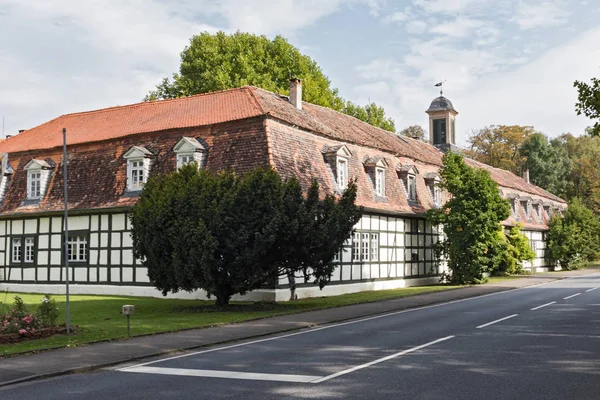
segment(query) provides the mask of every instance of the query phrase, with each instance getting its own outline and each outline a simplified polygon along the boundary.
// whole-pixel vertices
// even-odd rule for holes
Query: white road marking
[[[556,303],[556,301],[552,301],[554,302],[547,303],[530,309],[532,311],[534,311],[542,308]]]
[[[226,346],[199,351],[161,359],[126,367],[120,370],[159,363],[165,361],[203,354],[207,353],[220,351],[243,346],[270,341],[311,333],[346,325],[353,324],[386,317],[433,308],[441,307],[452,304],[470,301],[492,296],[549,285],[561,281],[567,281],[574,278],[567,278],[562,280],[556,280],[520,288],[513,289],[472,297],[441,303],[387,313],[365,318],[334,324],[324,326],[308,330],[305,330],[289,334],[282,335],[240,343],[234,345]],[[592,275],[596,275],[599,273],[593,273],[579,276],[580,277]]]
[[[581,293],[577,293],[572,295],[562,298],[565,300],[581,295]]]
[[[358,370],[363,369],[382,362],[422,349],[430,346],[450,339],[455,336],[452,335],[429,342],[385,357],[345,370],[332,374],[328,376],[322,377],[310,382],[315,384],[324,382],[331,379],[347,374],[351,373]]]
[[[307,383],[323,377],[318,376],[302,375],[269,374],[263,373],[255,373],[231,371],[208,370],[192,369],[170,368],[150,367],[143,366],[132,368],[119,370],[125,372],[154,374],[167,375],[186,376],[199,377],[220,378],[233,379],[254,380],[288,382]]]
[[[590,292],[595,290],[599,288],[600,287],[596,287],[589,289],[584,292]]]
[[[518,314],[514,314],[509,316],[490,322],[476,327],[478,329],[479,329],[492,325],[505,320],[518,316]]]

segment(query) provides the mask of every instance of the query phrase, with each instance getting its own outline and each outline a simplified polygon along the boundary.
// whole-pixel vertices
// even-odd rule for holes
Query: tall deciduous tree
[[[576,104],[575,108],[578,115],[582,114],[596,121],[590,132],[593,136],[600,136],[600,79],[596,78],[591,78],[591,85],[585,82],[577,81],[574,82],[574,87],[576,87],[578,91],[578,101]]]
[[[558,196],[562,196],[567,193],[568,181],[572,166],[570,159],[560,140],[556,139],[549,141],[547,136],[540,133],[534,133],[527,138],[520,149],[521,156],[525,159],[523,167],[529,170],[531,182]]]
[[[477,283],[481,281],[483,272],[490,272],[494,264],[492,247],[497,243],[498,233],[501,228],[501,222],[509,217],[510,209],[508,201],[500,197],[497,183],[492,179],[487,171],[473,168],[467,165],[460,154],[453,152],[447,152],[443,158],[443,168],[439,171],[442,179],[440,186],[451,194],[451,198],[440,208],[428,211],[428,217],[433,224],[442,225],[444,229],[445,237],[440,243],[442,253],[448,260],[448,266],[451,271],[450,281],[457,283]]]
[[[393,120],[386,117],[383,108],[372,103],[364,107],[356,106],[340,97],[337,89],[331,87],[330,81],[315,61],[302,53],[281,36],[277,36],[271,41],[265,36],[239,32],[230,35],[223,32],[212,34],[205,32],[191,37],[190,44],[182,51],[179,73],[174,73],[172,79],[166,78],[152,91],[146,96],[145,100],[174,98],[250,85],[256,86],[276,93],[289,94],[289,79],[294,76],[303,80],[303,97],[305,101],[350,114],[366,122],[387,130],[394,130]]]
[[[405,136],[418,139],[421,140],[426,140],[426,132],[424,128],[422,126],[418,125],[413,125],[406,128],[405,128],[399,132],[399,134]]]
[[[532,126],[519,126],[493,125],[484,128],[473,134],[469,139],[472,148],[465,153],[470,157],[492,166],[508,170],[519,175],[523,160],[519,150],[527,138],[535,132]]]

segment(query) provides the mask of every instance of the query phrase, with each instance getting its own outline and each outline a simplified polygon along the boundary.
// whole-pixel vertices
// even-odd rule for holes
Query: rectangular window
[[[379,259],[379,235],[376,233],[372,233],[371,236],[371,261],[378,261]]]
[[[12,241],[12,262],[15,263],[20,263],[22,258],[22,243],[21,238],[14,238]]]
[[[135,190],[142,189],[145,181],[144,174],[144,170],[143,159],[138,161],[130,161],[130,183],[131,181],[130,189]]]
[[[408,186],[407,190],[409,199],[411,201],[416,201],[416,177],[412,175],[408,175]]]
[[[347,162],[345,159],[338,158],[337,163],[337,183],[339,187],[339,188],[343,190],[347,188],[348,175],[348,171]]]
[[[28,199],[39,199],[41,195],[41,171],[29,171],[28,176]]]
[[[435,182],[433,187],[434,197],[434,204],[437,205],[441,205],[442,201],[441,190],[437,183],[436,185]]]
[[[32,237],[26,237],[24,240],[24,246],[25,250],[24,255],[24,262],[27,263],[33,263],[34,261],[34,238]]]
[[[193,154],[180,154],[178,155],[177,156],[177,168],[181,168],[181,167],[190,163],[194,161],[194,159]]]
[[[77,235],[75,236],[70,236],[68,240],[68,260],[74,262],[87,262],[87,237],[82,235]]]
[[[381,196],[385,196],[385,171],[382,169],[377,168],[379,169],[376,169],[375,180],[376,191],[377,195]]]
[[[362,251],[362,261],[369,261],[370,259],[369,254],[369,233],[362,233],[362,245],[361,243]]]
[[[355,232],[352,239],[353,243],[352,248],[352,260],[355,261],[360,261],[360,233]]]

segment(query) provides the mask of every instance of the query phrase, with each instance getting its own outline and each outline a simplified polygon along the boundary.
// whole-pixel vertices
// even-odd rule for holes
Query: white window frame
[[[25,237],[23,241],[23,250],[24,248],[23,257],[23,262],[25,263],[29,263],[29,264],[34,262],[35,248],[35,238],[33,237]]]
[[[27,188],[27,195],[28,199],[32,199],[33,200],[41,198],[42,176],[42,169],[33,169],[28,171]]]
[[[416,176],[413,174],[408,174],[407,177],[407,192],[408,200],[411,201],[415,201],[417,200],[416,195]]]
[[[370,234],[368,233],[362,233],[361,238],[361,261],[370,261]]]
[[[22,259],[22,238],[18,237],[19,238],[12,238],[11,245],[11,262],[17,264],[17,263],[21,263]]]
[[[376,193],[378,196],[385,197],[385,169],[383,168],[377,167],[375,170],[375,187]]]
[[[128,159],[128,188],[133,191],[142,190],[146,180],[145,175],[144,158],[136,158],[134,159]]]
[[[436,206],[440,206],[442,203],[442,194],[441,189],[439,186],[439,182],[435,182],[434,180],[433,185],[433,199],[434,203]]]
[[[177,156],[177,169],[179,169],[183,166],[195,161],[194,154],[192,153],[178,153]]]
[[[69,262],[88,262],[88,244],[86,235],[76,234],[68,237],[68,243],[68,254],[67,254]]]
[[[371,250],[370,248],[371,254],[371,261],[379,261],[379,234],[377,233],[371,233],[370,238],[370,242]]]
[[[338,187],[342,190],[346,190],[348,183],[348,160],[342,157],[338,157],[336,162],[337,172],[337,181]]]
[[[358,231],[353,233],[352,244],[352,261],[356,261],[360,262],[361,260],[361,255],[360,257],[361,251],[361,235]]]

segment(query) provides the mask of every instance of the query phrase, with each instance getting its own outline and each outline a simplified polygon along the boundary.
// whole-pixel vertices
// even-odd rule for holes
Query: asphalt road
[[[67,376],[0,388],[0,399],[155,399],[457,399],[600,399],[600,273],[474,298],[319,327],[314,329],[164,358],[127,365],[93,373]]]

